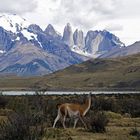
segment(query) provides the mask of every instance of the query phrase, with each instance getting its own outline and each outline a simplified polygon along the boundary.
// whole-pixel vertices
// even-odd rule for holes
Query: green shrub
[[[39,129],[36,127],[31,127],[31,125],[33,118],[30,118],[30,119],[22,114],[13,113],[7,116],[8,117],[7,121],[0,122],[0,139],[3,140],[32,140],[36,139],[39,140],[41,139],[41,135],[44,133],[40,131],[43,131],[43,129]]]
[[[139,139],[137,140],[140,140],[140,133],[137,128],[137,127],[133,128],[132,128],[129,134],[133,136],[135,136]]]
[[[5,107],[8,102],[8,101],[5,96],[1,95],[0,96],[0,108],[5,108]]]
[[[2,134],[0,135],[2,138],[2,140],[32,140],[36,139],[39,140],[39,139],[43,134],[43,123],[45,119],[45,117],[43,111],[42,104],[40,103],[43,103],[40,96],[39,96],[38,100],[37,97],[31,99],[30,96],[17,96],[13,98],[12,97],[9,101],[6,107],[14,111],[6,114],[7,118],[7,122],[1,122],[0,125],[0,132],[2,132]],[[3,112],[1,111],[1,113],[5,113]],[[33,103],[35,104],[32,104]]]
[[[109,121],[108,120],[108,119],[104,113],[105,112],[95,112],[97,113],[92,112],[88,115],[90,116],[88,119],[88,129],[92,132],[99,132],[97,133],[101,132],[105,132],[106,131],[106,127]]]
[[[129,99],[126,98],[126,99],[121,100],[120,103],[122,107],[122,113],[127,113],[131,114],[132,117],[140,117],[140,100],[138,99],[131,98]]]
[[[110,97],[106,98],[104,96],[102,97],[98,97],[94,99],[93,103],[91,108],[94,110],[99,111],[107,111],[118,112],[119,108],[120,108],[119,104],[117,104],[115,99]]]

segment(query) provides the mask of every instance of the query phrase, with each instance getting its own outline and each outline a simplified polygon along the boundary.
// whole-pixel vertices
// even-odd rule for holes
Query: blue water
[[[39,92],[39,94],[50,95],[57,95],[72,94],[89,94],[91,92],[93,94],[140,94],[140,91],[89,91],[83,92],[85,91],[81,92],[83,91],[77,92],[78,91],[73,92],[75,91],[70,92],[72,91],[68,92],[70,91],[63,92],[65,91],[59,92],[61,91],[56,92],[58,91],[48,91],[44,92]],[[3,91],[2,94],[5,95],[33,95],[37,92],[33,91]]]

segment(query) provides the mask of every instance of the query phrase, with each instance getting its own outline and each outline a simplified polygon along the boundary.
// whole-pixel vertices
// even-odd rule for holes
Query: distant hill
[[[115,59],[116,58],[108,59],[101,59],[89,60],[83,63],[74,65],[69,67],[65,69],[46,76],[30,78],[12,77],[6,77],[8,78],[3,77],[0,81],[0,88],[12,89],[17,89],[36,90],[34,89],[43,90],[67,90],[74,90],[72,91],[79,90],[110,90],[140,90],[140,53],[138,54],[124,57]]]
[[[138,41],[133,44],[126,47],[120,48],[116,48],[111,50],[111,51],[100,56],[100,58],[114,58],[126,56],[135,54],[140,53],[140,41]]]

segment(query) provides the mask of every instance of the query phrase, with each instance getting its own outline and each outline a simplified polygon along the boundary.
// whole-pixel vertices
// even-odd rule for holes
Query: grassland
[[[139,140],[140,138],[139,136],[134,136],[130,135],[130,133],[136,126],[137,131],[139,131],[140,133],[140,118],[127,118],[123,117],[120,119],[110,119],[108,126],[106,126],[106,132],[103,133],[91,132],[81,127],[75,128],[77,129],[68,128],[64,129],[62,128],[58,128],[52,129],[54,128],[45,126],[45,122],[44,125],[45,130],[42,138],[40,139],[45,140]],[[0,122],[7,119],[6,116],[0,116]]]
[[[140,118],[126,118],[122,117],[121,119],[110,119],[110,121],[107,127],[106,128],[106,132],[104,133],[98,133],[94,132],[92,133],[87,131],[82,128],[73,129],[69,128],[65,129],[67,130],[59,129],[51,129],[51,128],[46,131],[53,133],[58,131],[59,133],[60,134],[56,133],[54,134],[54,137],[58,137],[56,138],[50,138],[50,140],[54,140],[60,137],[60,139],[64,139],[72,138],[72,140],[138,140],[138,137],[134,136],[132,136],[129,134],[135,127],[135,123],[137,126],[137,130],[140,131]],[[46,135],[43,140],[46,140],[47,135]]]
[[[67,119],[66,124],[67,128],[65,129],[62,128],[62,124],[60,122],[57,124],[57,128],[53,129],[52,126],[54,120],[57,114],[56,104],[61,103],[67,102],[78,103],[82,103],[85,101],[86,95],[69,95],[61,96],[57,95],[52,95],[47,96],[43,95],[37,95],[29,96],[0,96],[0,130],[3,129],[0,132],[0,137],[7,138],[2,140],[11,140],[12,137],[15,140],[30,140],[29,136],[34,136],[36,136],[36,140],[139,140],[140,138],[140,95],[92,95],[92,104],[90,110],[85,117],[85,122],[87,122],[87,125],[92,125],[92,120],[96,114],[95,112],[103,112],[109,121],[106,126],[106,131],[98,133],[94,130],[88,129],[83,128],[82,124],[79,122],[76,129],[72,129],[72,124]],[[7,122],[11,121],[13,123],[8,123],[8,125],[3,125],[2,121]],[[129,134],[135,131],[136,129],[137,134],[133,135]],[[5,132],[5,134],[1,134],[1,132]],[[88,119],[90,115],[90,120]],[[31,131],[30,135],[28,133]],[[28,138],[25,136],[28,135]],[[27,123],[26,121],[30,121]]]

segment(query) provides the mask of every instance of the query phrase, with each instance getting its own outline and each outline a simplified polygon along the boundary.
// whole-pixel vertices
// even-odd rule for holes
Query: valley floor
[[[88,132],[82,128],[78,128],[74,129],[70,128],[65,129],[65,130],[61,128],[61,129],[59,128],[55,129],[49,128],[46,130],[46,134],[43,139],[44,140],[78,140],[139,140],[140,138],[140,137],[130,135],[130,131],[131,133],[132,129],[135,129],[135,125],[137,126],[136,130],[140,131],[140,118],[132,118],[134,119],[128,118],[123,118],[119,120],[115,119],[111,120],[111,121],[107,127],[105,133]]]
[[[130,130],[131,132],[132,127],[118,127],[120,126],[116,127],[115,126],[113,127],[109,127],[107,128],[107,132],[105,133],[93,133],[87,132],[81,129],[80,128],[75,130],[70,129],[64,130],[66,131],[62,130],[58,130],[62,133],[63,133],[61,137],[61,133],[59,136],[53,136],[56,138],[48,138],[47,136],[43,136],[45,137],[41,140],[59,140],[57,139],[62,140],[137,140],[139,139],[135,136],[133,136],[129,135]],[[137,129],[140,130],[140,127]],[[52,131],[54,131],[53,129]]]
[[[79,120],[76,129],[72,129],[73,121],[74,120],[66,119],[66,126],[69,128],[63,129],[61,124],[59,120],[55,129],[52,126],[57,115],[57,104],[64,103],[76,103],[83,104],[88,95],[77,95],[76,94],[70,95],[47,95],[49,96],[39,94],[34,95],[30,95],[10,96],[0,95],[0,140],[32,140],[29,138],[40,140],[140,140],[140,94],[112,94],[92,95],[92,104],[90,110],[84,118],[87,125],[88,129],[84,129],[82,124]],[[100,131],[100,134],[95,128],[96,124],[92,122],[96,122],[98,124],[98,128],[100,128],[104,125],[106,129],[106,132]],[[20,137],[17,139],[15,138]]]
[[[134,136],[130,135],[130,132],[135,129],[140,132],[140,118],[123,118],[119,120],[118,119],[114,119],[110,121],[110,122],[106,128],[106,132],[102,133],[90,132],[86,130],[85,129],[80,127],[75,129],[69,128],[64,129],[62,128],[56,128],[54,129],[50,127],[48,128],[47,126],[45,129],[45,133],[42,139],[43,140],[139,140],[140,138],[140,136]],[[0,115],[0,120],[2,120],[5,118],[1,116]]]

